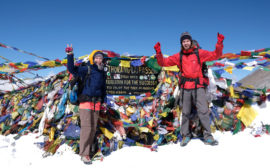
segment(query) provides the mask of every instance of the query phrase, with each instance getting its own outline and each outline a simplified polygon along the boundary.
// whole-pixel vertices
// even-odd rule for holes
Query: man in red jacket
[[[204,129],[203,135],[205,144],[213,145],[217,145],[218,143],[211,134],[210,123],[210,119],[209,110],[205,90],[203,84],[204,79],[202,71],[202,66],[203,62],[208,61],[212,61],[218,59],[222,55],[224,35],[218,33],[218,40],[215,51],[212,52],[197,48],[193,43],[192,36],[187,32],[181,33],[180,43],[181,41],[181,50],[180,52],[166,58],[163,57],[160,47],[159,41],[154,47],[156,51],[156,55],[157,61],[160,66],[172,66],[177,65],[180,70],[181,74],[181,78],[179,84],[181,88],[182,96],[182,113],[181,134],[183,138],[180,144],[182,146],[186,146],[191,139],[191,134],[189,128],[189,116],[191,112],[192,103],[196,106],[199,118]]]

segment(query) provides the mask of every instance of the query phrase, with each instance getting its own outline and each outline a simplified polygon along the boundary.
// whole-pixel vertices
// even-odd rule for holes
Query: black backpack
[[[88,71],[84,79],[84,81],[82,77],[78,76],[74,77],[74,75],[71,81],[70,80],[69,91],[70,89],[69,95],[69,99],[71,104],[75,105],[79,105],[80,101],[79,103],[79,98],[82,93],[84,87],[88,78],[89,78],[91,73],[91,69],[90,66],[85,63],[83,63],[79,66],[86,66],[88,67]]]
[[[204,61],[203,64],[201,64],[199,54],[199,48],[201,48],[196,40],[193,40],[192,43],[196,46],[196,50],[195,48],[194,52],[197,57],[197,58],[199,65],[200,65],[204,80],[203,79],[203,84],[204,88],[208,88],[207,87],[209,83],[208,72],[208,68]],[[183,87],[187,81],[191,81],[195,82],[195,90],[197,90],[197,86],[200,83],[199,78],[194,78],[196,79],[191,78],[187,78],[182,76],[180,81],[179,83],[180,89],[182,85]],[[179,54],[180,56],[180,71],[182,74],[182,58],[183,56],[182,49]],[[182,97],[181,99],[183,105],[184,92],[182,90]],[[197,91],[195,93],[195,102],[197,99]]]

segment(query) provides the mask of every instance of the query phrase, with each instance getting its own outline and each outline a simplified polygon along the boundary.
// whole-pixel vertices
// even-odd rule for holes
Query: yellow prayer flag
[[[25,116],[23,117],[22,117],[21,121],[26,121],[27,119],[27,117]],[[25,112],[26,111],[22,112],[25,113]]]
[[[130,99],[136,100],[136,96],[130,96]]]
[[[121,66],[125,67],[130,68],[130,61],[127,61],[121,60],[120,65]]]
[[[234,98],[235,97],[234,90],[233,86],[231,84],[230,89],[230,93],[232,98]]]
[[[156,93],[160,87],[162,83],[160,82],[156,87],[154,90]]]
[[[55,65],[55,61],[46,61],[41,64],[43,66],[54,67]]]
[[[252,85],[244,85],[248,88],[250,88],[254,89],[255,87]]]
[[[176,135],[172,134],[174,135],[171,135],[173,141],[177,141],[177,139]]]
[[[0,71],[4,71],[4,73],[6,69],[10,69],[9,66],[5,65],[3,65],[0,67]]]
[[[136,146],[138,146],[142,147],[144,146],[140,143],[136,142]]]
[[[42,114],[41,112],[39,118],[33,121],[33,123],[32,127],[34,127],[40,120],[43,116],[44,111],[43,113],[42,111]]]
[[[78,115],[75,115],[70,118],[74,121],[76,121],[78,119]]]
[[[252,69],[256,67],[251,66],[247,66],[243,68],[243,69],[251,71],[254,70]]]
[[[110,131],[103,127],[100,127],[100,129],[105,136],[109,139],[111,139],[113,137],[113,133],[110,132]]]
[[[240,56],[239,59],[249,59],[251,57],[249,56]]]
[[[53,141],[54,140],[55,130],[56,130],[55,127],[51,127],[51,129],[49,135],[49,142]]]
[[[28,68],[29,65],[27,64],[23,64],[23,63],[17,67],[20,69]]]
[[[133,122],[129,120],[131,119],[124,119],[122,120],[127,123],[131,123]]]
[[[12,112],[11,115],[13,120],[17,119],[15,118],[20,114],[16,111],[14,112]]]
[[[123,146],[124,145],[124,141],[118,141],[118,146],[120,150]]]
[[[150,56],[150,58],[155,58],[156,57],[155,53],[154,55]]]
[[[43,134],[47,134],[48,133],[48,129],[44,128],[43,130]]]
[[[90,56],[88,55],[85,55],[81,56],[78,58],[79,60],[84,59],[84,58]]]
[[[61,62],[61,64],[67,64],[67,59],[63,59]]]
[[[168,112],[167,114],[167,112],[162,112],[164,113],[158,114],[163,117],[167,117]]]
[[[159,134],[157,134],[154,136],[154,140],[157,141],[159,138]]]
[[[139,127],[140,132],[145,132],[145,133],[149,132],[149,128],[145,127]]]
[[[224,68],[225,71],[231,74],[232,74],[233,67],[231,66],[227,66],[229,67]]]
[[[246,127],[247,127],[251,124],[258,114],[250,105],[244,104],[246,105],[243,105],[239,112],[237,116],[237,118],[241,120]]]
[[[144,109],[141,109],[140,113],[140,117],[143,118],[143,117],[145,114],[145,113]]]
[[[130,106],[126,109],[126,113],[128,117],[129,116],[135,113],[136,111],[136,110],[134,107],[130,107]]]
[[[170,78],[166,78],[166,81],[164,82],[171,84],[172,82]]]
[[[152,119],[147,123],[152,127],[154,119]]]
[[[261,52],[257,55],[261,56],[265,56],[266,53],[267,55],[267,52]]]
[[[175,66],[163,67],[164,70],[170,71],[179,72],[179,69],[176,64]]]
[[[4,122],[2,122],[0,126],[1,130],[5,129],[4,128]]]

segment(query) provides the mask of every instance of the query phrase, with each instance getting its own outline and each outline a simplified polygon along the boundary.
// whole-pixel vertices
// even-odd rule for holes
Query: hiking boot
[[[92,164],[91,158],[88,156],[82,156],[81,159],[85,164]]]
[[[187,145],[191,139],[189,136],[187,136],[183,138],[180,144],[180,146],[182,146],[183,147]]]
[[[204,142],[207,146],[208,145],[214,146],[218,145],[218,141],[217,141],[212,137],[205,139]]]

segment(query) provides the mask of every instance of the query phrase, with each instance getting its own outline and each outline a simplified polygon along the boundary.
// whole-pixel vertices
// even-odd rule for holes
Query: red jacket
[[[203,76],[200,65],[199,65],[197,56],[194,52],[195,47],[193,48],[188,50],[184,50],[183,53],[184,53],[182,59],[182,70],[180,70],[182,72],[182,76],[188,78],[199,78],[200,83],[201,84],[197,85],[197,88],[205,87],[203,85]],[[215,51],[211,52],[206,50],[199,49],[199,55],[201,63],[201,64],[206,61],[210,61],[217,60],[222,55],[223,45],[224,44],[218,44],[217,42]],[[172,66],[177,65],[179,69],[180,69],[180,57],[179,53],[177,53],[173,55],[166,58],[164,58],[161,52],[156,54],[158,64],[161,66]],[[195,82],[193,81],[187,81],[183,87],[186,89],[194,89],[195,87]]]

